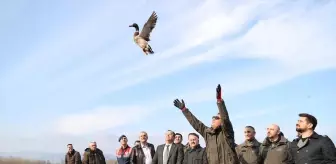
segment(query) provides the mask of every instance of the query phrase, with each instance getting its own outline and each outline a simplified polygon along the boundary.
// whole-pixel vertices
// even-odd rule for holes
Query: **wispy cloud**
[[[225,59],[265,59],[277,63],[272,66],[249,68],[248,70],[236,72],[233,74],[216,79],[216,83],[221,82],[224,87],[225,94],[231,96],[265,88],[293,78],[309,72],[336,66],[333,54],[334,50],[331,43],[336,40],[329,32],[329,22],[319,18],[330,13],[329,6],[321,6],[315,9],[303,10],[300,7],[301,3],[295,4],[298,7],[284,13],[279,13],[269,16],[268,19],[260,20],[245,34],[240,37],[229,40],[211,43],[216,46],[206,52],[194,55],[183,55],[181,53],[200,44],[206,44],[227,35],[240,31],[244,28],[243,24],[251,20],[251,14],[256,16],[259,14],[256,10],[264,6],[264,12],[272,9],[276,3],[252,3],[234,7],[231,12],[225,11],[219,12],[219,6],[225,5],[220,1],[207,1],[194,11],[194,15],[188,15],[193,18],[199,18],[199,25],[190,29],[189,33],[180,38],[179,45],[158,54],[156,58],[150,58],[142,63],[125,68],[108,78],[103,78],[99,80],[101,85],[97,89],[101,91],[100,93],[107,93],[127,87],[197,65],[214,62]],[[94,110],[87,114],[62,118],[60,122],[67,122],[61,125],[62,129],[66,127],[64,132],[78,133],[91,131],[97,127],[101,127],[105,129],[116,127],[128,123],[117,117],[122,114],[124,110],[116,110],[114,106],[111,109],[98,111]],[[209,79],[206,83],[193,87],[202,88],[180,96],[188,100],[189,103],[198,103],[210,100],[213,96],[213,88],[203,87],[206,86],[214,86],[213,80]],[[82,126],[85,124],[81,122],[72,126],[66,126],[69,124],[66,120],[80,120],[86,117],[90,119],[99,119],[102,121],[96,121],[89,126]],[[133,113],[129,117],[134,118],[143,114],[149,114],[145,110],[129,109],[127,113]],[[166,106],[172,103],[167,100],[155,104],[158,108]],[[121,78],[123,79],[114,82],[112,87],[107,87],[111,80]],[[202,31],[206,31],[195,39],[192,34],[198,34]],[[145,106],[138,108],[146,109],[147,104],[143,102]],[[144,72],[144,70],[151,70],[150,73]],[[178,60],[175,59],[175,55],[179,55]],[[196,23],[190,23],[185,26],[189,26]],[[212,21],[211,26],[209,26],[209,21]],[[109,118],[114,116],[114,120]],[[173,95],[167,97],[173,98]]]
[[[119,107],[114,106],[112,107],[101,107],[76,114],[71,114],[60,118],[56,123],[56,132],[65,133],[63,134],[82,135],[89,134],[94,132],[106,130],[117,127],[123,125],[131,124],[135,124],[148,114],[152,110],[149,108],[145,108],[137,106],[133,106]],[[127,112],[127,117],[123,115]]]

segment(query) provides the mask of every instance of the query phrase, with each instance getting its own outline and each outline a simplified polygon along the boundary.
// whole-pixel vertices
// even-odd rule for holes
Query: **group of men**
[[[309,114],[299,114],[299,119],[296,125],[296,130],[298,134],[297,138],[291,142],[287,140],[281,131],[279,126],[274,124],[270,125],[267,129],[267,136],[263,142],[257,141],[255,137],[256,132],[253,126],[246,126],[244,131],[245,137],[245,141],[239,145],[235,143],[234,132],[226,107],[221,94],[221,87],[219,84],[216,89],[217,106],[219,111],[217,115],[212,117],[212,122],[211,127],[208,127],[195,117],[186,106],[184,100],[175,99],[174,106],[180,109],[193,128],[205,139],[206,147],[202,148],[199,144],[199,136],[195,133],[188,134],[188,145],[180,144],[183,138],[181,134],[168,130],[165,134],[165,143],[156,147],[152,144],[147,142],[148,138],[148,134],[144,131],[140,133],[139,141],[136,141],[134,148],[129,146],[127,137],[123,134],[119,139],[121,146],[117,149],[116,153],[118,164],[336,164],[336,149],[334,144],[328,136],[319,135],[315,131],[317,123],[317,119],[313,116]],[[83,164],[105,164],[105,159],[102,151],[96,148],[96,143],[92,142],[83,155]],[[66,156],[67,164],[80,164],[75,161],[80,161],[80,157],[79,153],[70,148]],[[72,148],[72,145],[67,146]]]

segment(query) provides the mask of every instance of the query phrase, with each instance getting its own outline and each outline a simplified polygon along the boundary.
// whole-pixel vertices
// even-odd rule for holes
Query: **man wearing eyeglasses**
[[[251,126],[246,126],[244,130],[245,141],[241,144],[236,147],[236,151],[238,156],[238,158],[241,164],[258,164],[259,158],[259,148],[261,143],[256,140],[255,137],[256,131],[255,133],[255,128]]]
[[[212,117],[212,123],[210,128],[205,125],[192,114],[186,106],[183,100],[176,99],[174,102],[174,106],[180,109],[187,119],[193,128],[205,139],[206,145],[206,151],[209,164],[237,164],[239,163],[235,149],[234,135],[234,131],[223,99],[221,93],[221,87],[219,84],[216,89],[217,104],[219,112],[217,115]]]

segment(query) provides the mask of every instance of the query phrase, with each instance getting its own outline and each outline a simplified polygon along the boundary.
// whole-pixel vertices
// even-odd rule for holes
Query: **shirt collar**
[[[141,148],[147,148],[148,146],[148,144],[140,144]]]

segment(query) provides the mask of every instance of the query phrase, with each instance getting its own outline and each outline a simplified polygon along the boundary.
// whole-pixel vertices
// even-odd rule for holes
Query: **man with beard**
[[[244,143],[241,144],[236,147],[236,151],[238,156],[238,158],[241,164],[258,164],[259,153],[260,143],[255,139],[255,135],[256,133],[254,127],[250,126],[246,126],[244,131],[245,139]]]
[[[299,114],[299,119],[296,125],[296,131],[300,134],[299,138],[293,140],[292,145],[291,143],[292,154],[295,160],[295,164],[336,164],[336,149],[334,144],[331,139],[327,136],[323,136],[318,134],[314,131],[317,125],[317,119],[313,116],[309,114],[305,113]]]
[[[103,151],[97,148],[97,146],[96,142],[92,142],[89,144],[89,148],[86,148],[84,153],[83,156],[83,164],[106,164],[106,161],[104,156]]]
[[[199,136],[195,133],[190,133],[188,136],[188,142],[190,146],[188,150],[184,153],[184,157],[183,164],[207,164],[207,159],[205,149],[200,146],[199,141]]]
[[[67,145],[68,151],[65,156],[65,164],[81,164],[81,157],[79,152],[77,152],[74,148],[73,150],[73,145],[71,144],[69,144]]]
[[[210,128],[205,125],[192,114],[186,106],[183,100],[181,101],[177,99],[174,102],[174,106],[180,109],[191,125],[205,140],[206,144],[207,159],[209,164],[238,164],[239,162],[235,151],[234,140],[234,133],[232,125],[223,99],[221,93],[221,87],[222,86],[218,85],[216,90],[217,104],[219,112],[217,115],[212,117],[212,123]]]
[[[275,124],[271,124],[267,129],[267,136],[266,138],[261,145],[259,153],[260,153],[260,162],[258,163],[265,164],[293,164],[293,160],[290,149],[290,143],[285,137],[280,135],[280,127]]]

